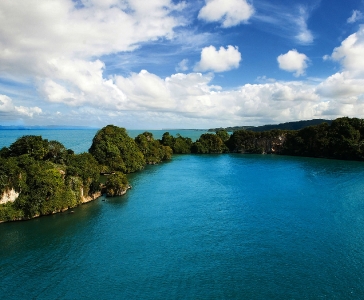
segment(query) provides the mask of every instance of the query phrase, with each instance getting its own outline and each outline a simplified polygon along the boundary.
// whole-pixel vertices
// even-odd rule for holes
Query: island
[[[171,159],[173,154],[204,154],[233,153],[289,155],[336,159],[364,161],[364,119],[343,117],[332,121],[305,127],[299,130],[284,130],[276,129],[258,132],[245,129],[238,130],[230,134],[225,129],[218,129],[213,133],[204,133],[194,142],[189,138],[178,135],[175,137],[165,132],[160,140],[155,140],[151,132],[145,132],[134,139],[129,137],[125,129],[112,125],[106,126],[97,132],[87,153],[75,154],[72,149],[66,149],[59,141],[49,141],[39,136],[25,135],[9,146],[0,149],[0,222],[25,220],[66,211],[79,205],[96,199],[105,193],[109,197],[124,195],[130,187],[126,174],[140,171],[148,164],[157,164]],[[100,175],[106,176],[104,183],[100,183]]]

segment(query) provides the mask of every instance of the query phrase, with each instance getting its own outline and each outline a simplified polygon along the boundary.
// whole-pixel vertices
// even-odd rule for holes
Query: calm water
[[[24,222],[0,224],[0,297],[6,299],[363,299],[364,293],[364,163],[261,155],[187,155],[175,156],[171,162],[149,167],[129,177],[133,188],[125,197],[100,199],[75,209],[73,214],[65,213]]]

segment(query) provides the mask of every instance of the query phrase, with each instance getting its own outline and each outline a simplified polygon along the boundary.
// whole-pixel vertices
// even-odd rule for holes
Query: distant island
[[[305,127],[310,126],[318,125],[324,123],[331,124],[332,120],[318,119],[314,119],[310,120],[306,120],[290,122],[283,123],[277,124],[272,125],[272,124],[268,125],[258,126],[238,126],[222,128],[215,128],[207,130],[210,132],[215,132],[219,130],[225,130],[229,132],[232,132],[240,130],[248,130],[256,132],[267,131],[276,129],[285,130],[299,130]]]
[[[288,130],[276,129],[264,131],[238,130],[230,134],[224,129],[218,129],[212,133],[204,133],[194,143],[189,137],[175,136],[166,131],[160,140],[154,138],[152,133],[146,131],[134,138],[129,137],[125,128],[109,125],[98,131],[94,137],[88,153],[75,154],[72,149],[66,149],[59,141],[49,141],[40,136],[26,135],[20,138],[8,147],[3,147],[0,151],[0,222],[24,220],[65,211],[86,202],[96,199],[102,195],[113,196],[124,195],[130,186],[126,175],[141,170],[148,164],[157,164],[171,159],[173,154],[208,154],[231,153],[269,154],[290,155],[323,158],[364,161],[364,119],[344,117],[331,121],[305,127],[298,130]],[[100,176],[106,176],[106,180],[100,181]]]

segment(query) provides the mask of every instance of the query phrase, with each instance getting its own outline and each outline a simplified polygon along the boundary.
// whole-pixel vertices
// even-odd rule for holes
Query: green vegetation
[[[103,166],[103,172],[108,172],[119,171],[125,173],[131,173],[142,169],[146,165],[145,157],[134,140],[129,137],[125,129],[112,125],[108,125],[97,132],[93,140],[89,153],[94,156],[98,163]]]
[[[8,221],[26,219],[58,212],[74,207],[84,202],[86,197],[93,197],[103,191],[109,196],[123,195],[130,186],[125,174],[141,170],[147,164],[155,164],[171,158],[173,153],[183,154],[188,153],[204,154],[215,153],[268,153],[353,160],[364,160],[364,119],[346,118],[335,119],[331,124],[323,123],[298,130],[273,130],[261,132],[254,132],[246,129],[236,131],[230,135],[224,130],[219,129],[214,133],[205,133],[195,142],[179,135],[175,137],[166,132],[160,140],[155,140],[151,133],[145,132],[134,139],[130,138],[124,128],[108,125],[97,132],[88,153],[76,154],[57,141],[49,141],[39,136],[23,136],[11,145],[0,150],[0,200],[5,195],[13,199],[0,205],[0,221]],[[100,173],[109,173],[104,186],[100,182]]]
[[[153,134],[148,132],[144,132],[144,133],[139,135],[135,138],[135,142],[136,142],[140,150],[143,154],[147,164],[154,164],[159,163],[165,160],[171,159],[173,151],[168,145],[162,145],[158,140],[154,140]]]
[[[206,133],[201,135],[199,139],[192,145],[192,149],[191,149],[193,153],[201,154],[208,153],[223,153],[228,152],[229,149],[227,147],[222,140],[219,135],[215,134]]]
[[[110,125],[103,128],[95,135],[89,153],[74,154],[74,150],[66,149],[59,141],[49,141],[39,136],[23,136],[13,143],[9,148],[5,147],[0,150],[0,200],[5,195],[11,195],[12,199],[0,205],[0,221],[8,221],[26,219],[58,212],[74,207],[99,194],[103,191],[109,196],[123,195],[129,187],[129,183],[125,174],[141,170],[147,164],[154,164],[172,158],[172,148],[154,139],[151,133],[146,132],[138,136],[135,140],[129,137],[125,129]],[[113,173],[107,177],[104,187],[100,182],[100,173]]]
[[[174,154],[186,154],[191,153],[192,141],[190,138],[185,138],[178,134],[176,138],[169,134],[169,132],[167,132],[163,134],[162,139],[161,141],[162,145],[170,147],[172,149]]]
[[[253,153],[257,154],[270,153],[279,153],[282,147],[282,144],[285,139],[286,131],[277,130],[273,130],[265,132],[255,132],[247,130],[240,130],[234,132],[230,137],[226,144],[231,152],[238,153]]]
[[[225,130],[229,132],[232,132],[242,130],[247,130],[256,132],[260,132],[274,130],[299,130],[304,128],[308,126],[313,126],[318,125],[324,123],[331,124],[332,120],[318,119],[313,119],[311,120],[306,120],[293,122],[289,122],[272,125],[254,126],[240,126],[221,128],[209,129],[210,132],[215,132],[219,130]]]
[[[130,188],[126,175],[120,172],[116,172],[116,173],[109,175],[105,185],[105,188],[107,196],[118,196],[123,195],[126,191],[126,190]]]
[[[281,154],[292,155],[315,157],[320,157],[349,160],[364,160],[364,120],[362,119],[344,117],[336,119],[329,125],[325,123],[320,125],[307,127],[298,131],[294,131],[287,134],[287,138]]]
[[[7,221],[32,218],[37,216],[50,214],[64,210],[79,205],[83,200],[82,196],[88,196],[100,190],[100,185],[98,181],[100,167],[91,155],[87,153],[76,155],[71,150],[67,150],[61,143],[54,141],[49,141],[39,136],[23,136],[7,148],[3,148],[0,152],[0,196],[2,197],[4,193],[9,193],[13,191],[19,195],[14,202],[8,202],[0,206],[0,221]]]

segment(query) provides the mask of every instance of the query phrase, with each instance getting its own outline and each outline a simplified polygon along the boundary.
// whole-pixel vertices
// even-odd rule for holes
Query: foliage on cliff
[[[257,154],[268,153],[280,153],[285,137],[286,132],[279,130],[273,130],[265,132],[255,132],[247,130],[240,130],[234,132],[227,141],[226,144],[231,152],[244,153],[253,153]]]
[[[116,172],[116,173],[109,175],[105,184],[105,187],[107,196],[119,196],[124,194],[129,187],[129,184],[125,174],[124,174],[120,172]]]
[[[19,194],[15,201],[0,205],[0,220],[5,221],[30,218],[40,215],[46,215],[76,206],[82,202],[82,196],[90,195],[101,188],[98,180],[100,167],[96,161],[90,154],[86,153],[75,155],[72,150],[67,150],[61,143],[54,141],[49,141],[38,136],[23,136],[7,148],[3,148],[0,152],[0,196],[12,190]]]
[[[100,164],[104,166],[103,171],[108,172],[119,171],[125,173],[131,173],[142,169],[146,163],[143,153],[140,150],[134,139],[129,137],[125,129],[112,125],[108,125],[97,132],[94,138],[91,146],[88,152],[93,155],[98,162]]]
[[[199,139],[194,143],[193,144],[191,149],[193,154],[194,153],[200,154],[211,153],[225,153],[229,151],[225,144],[219,135],[215,134],[206,133],[201,135]]]
[[[143,134],[139,134],[135,139],[135,143],[136,142],[140,150],[143,154],[147,164],[154,164],[162,162],[162,161],[171,159],[173,151],[169,146],[162,145],[159,141],[154,139],[153,134],[149,132],[144,132]]]
[[[318,125],[306,127],[296,131],[290,131],[274,130],[262,132],[256,132],[245,130],[235,131],[226,143],[231,152],[252,153],[272,153],[288,155],[329,158],[349,160],[364,160],[364,119],[343,117],[332,121],[331,125],[324,123]]]
[[[309,126],[297,131],[290,131],[274,130],[262,132],[256,132],[245,130],[235,131],[231,136],[225,131],[219,130],[214,134],[202,134],[196,142],[181,136],[174,137],[167,132],[163,136],[161,140],[155,140],[149,131],[139,135],[134,140],[128,136],[125,129],[110,125],[103,128],[95,135],[89,153],[76,154],[57,141],[49,141],[39,136],[23,136],[11,145],[0,150],[0,196],[11,191],[18,194],[14,202],[8,202],[0,205],[0,221],[27,219],[35,216],[49,214],[73,207],[81,203],[83,196],[91,195],[100,190],[99,175],[101,170],[115,173],[108,177],[105,186],[106,193],[111,196],[123,194],[129,185],[125,174],[142,169],[147,162],[153,164],[171,158],[172,153],[223,153],[228,152],[251,153],[273,153],[289,155],[320,157],[351,160],[364,160],[364,119],[346,118],[335,119],[330,125],[325,123],[314,126]]]
[[[350,160],[364,160],[364,120],[362,119],[345,117],[336,119],[329,125],[325,123],[320,125],[307,127],[298,131],[293,131],[287,134],[287,138],[283,149],[282,154],[314,157],[320,157]]]
[[[170,147],[173,151],[174,154],[186,154],[191,153],[191,148],[193,143],[191,139],[192,138],[184,137],[180,136],[178,133],[176,137],[172,136],[169,132],[165,132],[162,137],[161,141],[162,145]]]

